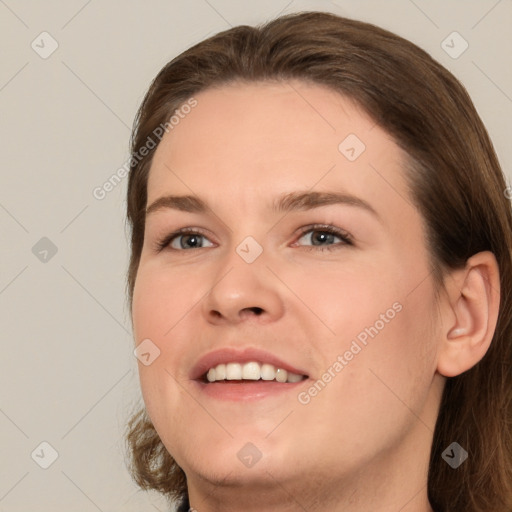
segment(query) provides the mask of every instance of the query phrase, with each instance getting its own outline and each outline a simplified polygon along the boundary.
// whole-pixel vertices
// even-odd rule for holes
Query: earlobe
[[[489,348],[493,338],[498,316],[500,297],[499,269],[494,254],[488,251],[483,251],[469,258],[464,269],[455,271],[450,276],[450,282],[446,285],[447,297],[443,303],[442,326],[437,369],[440,374],[447,377],[456,376],[470,369],[482,359]]]

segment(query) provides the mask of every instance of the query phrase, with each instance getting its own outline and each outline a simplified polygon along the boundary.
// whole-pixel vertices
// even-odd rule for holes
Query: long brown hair
[[[462,268],[469,257],[485,249],[493,252],[499,264],[502,295],[497,326],[490,348],[480,362],[461,375],[447,379],[433,438],[428,477],[428,498],[436,511],[510,512],[512,508],[512,278],[512,218],[510,201],[505,197],[506,183],[488,134],[466,90],[455,77],[416,45],[392,33],[370,24],[320,12],[305,12],[280,17],[260,27],[239,26],[220,33],[194,46],[168,63],[154,79],[138,111],[131,140],[132,162],[128,183],[127,215],[131,228],[131,254],[127,282],[130,308],[143,243],[148,174],[154,149],[141,159],[139,152],[156,129],[195,94],[209,87],[236,81],[246,82],[297,79],[326,86],[355,101],[383,128],[408,155],[406,175],[411,186],[413,200],[426,222],[428,246],[434,266],[435,283],[442,286],[444,272],[449,269]],[[134,480],[143,488],[158,490],[170,498],[187,499],[185,474],[164,447],[145,410],[141,409],[130,420],[126,435]],[[454,440],[469,452],[468,460],[453,470],[440,455]]]

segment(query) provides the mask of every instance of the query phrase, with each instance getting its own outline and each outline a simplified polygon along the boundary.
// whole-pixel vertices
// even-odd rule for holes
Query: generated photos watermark
[[[298,401],[303,405],[309,404],[313,398],[317,396],[349,363],[368,344],[368,337],[375,338],[395,316],[404,308],[400,302],[396,302],[383,313],[380,314],[379,319],[374,322],[371,326],[364,329],[352,340],[350,349],[345,351],[343,355],[339,355],[336,359],[327,369],[317,381],[306,390],[299,393],[297,397]]]
[[[154,129],[151,135],[147,137],[145,144],[137,151],[130,156],[120,168],[114,173],[100,186],[95,187],[92,192],[94,198],[101,201],[112,191],[115,189],[128,174],[130,169],[148,155],[151,150],[155,148],[165,134],[173,129],[191,112],[192,108],[196,107],[198,103],[194,97],[192,97],[180,106],[166,122],[159,125]]]

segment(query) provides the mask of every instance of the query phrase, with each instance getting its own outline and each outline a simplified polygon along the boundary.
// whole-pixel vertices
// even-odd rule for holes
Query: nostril
[[[240,315],[242,316],[246,316],[251,314],[251,313],[255,314],[259,316],[264,312],[263,308],[257,307],[248,307],[241,310]]]

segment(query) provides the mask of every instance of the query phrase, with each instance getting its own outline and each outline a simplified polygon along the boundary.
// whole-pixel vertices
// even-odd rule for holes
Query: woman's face
[[[148,208],[144,244],[134,290],[133,315],[136,344],[146,340],[146,364],[139,364],[142,390],[147,410],[164,444],[187,475],[189,487],[211,484],[268,486],[299,490],[313,499],[320,489],[336,481],[341,494],[343,481],[353,489],[392,479],[398,470],[403,480],[426,477],[431,441],[443,379],[436,371],[436,305],[423,224],[405,183],[403,155],[391,138],[350,101],[323,87],[299,82],[230,85],[196,94],[197,103],[163,138],[154,156],[148,182]],[[162,200],[170,196],[194,196],[191,201]],[[197,234],[179,234],[169,241],[169,235],[180,228]],[[211,367],[210,378],[229,379],[209,382],[203,377]],[[166,238],[169,243],[160,251],[157,244]]]

